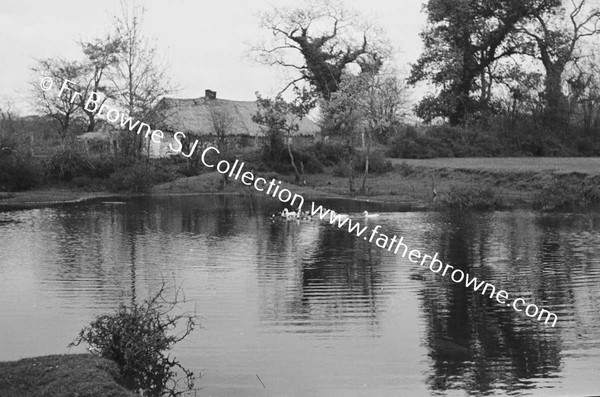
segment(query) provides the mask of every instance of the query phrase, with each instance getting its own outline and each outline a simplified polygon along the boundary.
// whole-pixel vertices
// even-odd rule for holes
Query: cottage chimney
[[[205,97],[206,99],[210,99],[212,100],[216,99],[216,95],[217,95],[216,91],[213,91],[209,89],[206,89],[205,92]]]

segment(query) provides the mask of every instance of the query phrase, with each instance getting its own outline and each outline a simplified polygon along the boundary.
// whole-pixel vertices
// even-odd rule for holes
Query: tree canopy
[[[389,55],[389,47],[383,40],[381,30],[361,18],[359,14],[338,3],[326,0],[312,1],[307,0],[293,8],[274,7],[271,11],[260,14],[261,26],[271,33],[271,39],[253,48],[260,62],[270,65],[279,65],[295,72],[295,76],[282,92],[301,81],[308,83],[322,98],[329,99],[332,93],[337,92],[344,70],[350,65],[355,65],[363,71],[375,72],[379,70]]]
[[[424,50],[417,62],[412,67],[410,79],[411,84],[428,79],[440,89],[437,95],[426,97],[417,108],[417,114],[428,121],[437,116],[447,117],[451,125],[461,124],[468,113],[483,103],[473,96],[474,91],[486,92],[486,79],[481,79],[478,86],[477,78],[499,59],[528,51],[527,43],[518,38],[520,25],[560,5],[560,0],[430,0],[423,6],[428,15],[428,26],[421,35],[424,45]],[[485,94],[479,97],[485,100]]]

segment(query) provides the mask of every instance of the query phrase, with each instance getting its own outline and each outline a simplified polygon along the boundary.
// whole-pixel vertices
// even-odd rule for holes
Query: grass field
[[[442,168],[462,170],[478,170],[508,172],[528,173],[532,172],[536,173],[541,172],[566,173],[580,173],[590,175],[600,175],[600,158],[528,158],[521,157],[519,158],[445,158],[418,160],[410,159],[391,159],[393,164],[398,165],[404,163],[411,166],[433,168]]]

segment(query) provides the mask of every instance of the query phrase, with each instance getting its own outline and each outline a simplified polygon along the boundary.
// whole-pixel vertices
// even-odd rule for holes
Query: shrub
[[[333,166],[344,160],[344,154],[347,150],[342,144],[335,142],[318,142],[314,145],[313,149],[316,157],[323,165],[328,167]]]
[[[107,187],[111,192],[126,191],[134,193],[145,193],[149,192],[153,184],[152,174],[152,168],[141,164],[137,164],[117,171],[110,176]]]
[[[304,172],[310,174],[321,173],[324,169],[324,165],[320,161],[315,154],[312,154],[313,148],[309,147],[310,148],[296,149],[292,148],[292,153],[297,166],[300,172],[301,168],[300,163],[302,162],[304,166]],[[286,154],[286,159],[289,163],[289,154]],[[290,165],[291,168],[291,162]]]
[[[175,177],[174,173],[168,168],[160,165],[158,166],[151,167],[152,171],[151,176],[152,184],[156,184],[173,181]]]
[[[111,156],[102,155],[98,156],[92,156],[87,159],[89,166],[89,168],[85,174],[91,178],[107,179],[119,168],[124,165],[122,163],[118,158]]]
[[[333,175],[337,177],[348,177],[349,175],[348,165],[345,161],[341,161],[335,165],[332,170]]]
[[[600,190],[594,186],[590,186],[583,181],[579,184],[567,181],[555,179],[553,182],[543,187],[541,191],[535,195],[533,202],[534,209],[538,209],[544,211],[552,211],[574,209],[582,209],[594,204],[600,204]]]
[[[400,175],[406,176],[413,175],[419,173],[419,171],[413,166],[409,165],[405,162],[403,162],[395,168]]]
[[[369,173],[376,174],[381,174],[389,172],[393,169],[392,162],[384,157],[383,153],[379,152],[372,152],[369,157]],[[364,172],[366,158],[364,154],[362,154],[359,163],[358,161],[355,167],[355,171]]]
[[[467,129],[458,127],[443,126],[430,126],[423,128],[421,132],[412,127],[406,127],[400,135],[394,140],[388,153],[389,157],[402,158],[423,158],[446,157],[487,157],[513,154],[508,152],[506,145],[499,140],[497,135],[475,129]]]
[[[190,177],[195,176],[200,174],[199,170],[194,167],[189,165],[187,163],[183,164],[180,164],[177,168],[176,172],[181,175],[185,177]]]
[[[177,315],[170,314],[179,303],[177,291],[173,302],[164,299],[165,283],[158,293],[140,304],[134,303],[130,306],[121,305],[116,313],[100,315],[88,326],[83,328],[77,337],[68,347],[77,346],[83,343],[89,345],[93,353],[116,362],[125,381],[125,387],[134,390],[142,390],[151,396],[175,396],[183,393],[177,391],[176,369],[180,369],[185,375],[188,390],[192,390],[195,377],[193,373],[181,366],[178,361],[167,354],[173,345],[187,337],[193,330],[196,324],[196,316],[188,313]],[[177,335],[170,335],[183,319],[184,331]]]
[[[294,169],[291,163],[287,147],[278,157],[266,157],[263,151],[259,157],[253,156],[246,153],[243,160],[248,167],[252,167],[261,172],[267,172],[271,171],[287,175],[294,173]],[[297,148],[292,146],[292,152],[296,166],[301,173],[301,163],[303,164],[305,173],[310,174],[323,172],[324,166],[312,152],[312,147]],[[233,163],[237,157],[233,156],[230,162]]]
[[[94,184],[92,179],[88,176],[76,176],[71,181],[73,185],[80,188],[84,188],[92,186]]]
[[[600,143],[594,141],[589,137],[581,137],[575,140],[574,143],[576,150],[576,152],[580,155],[591,157],[600,155]]]
[[[107,183],[107,189],[112,192],[127,191],[133,193],[148,193],[154,184],[163,182],[173,180],[174,176],[166,169],[143,163],[140,163],[118,170],[111,175]]]
[[[405,136],[398,136],[393,142],[387,154],[388,156],[396,158],[412,158],[421,159],[439,157],[454,157],[454,152],[448,145],[448,143],[440,140],[433,136],[426,135],[426,134],[417,133],[414,135],[410,134]]]
[[[0,159],[0,191],[21,191],[28,190],[34,187],[38,184],[40,171],[32,157],[24,158],[16,156],[5,156]]]
[[[450,208],[483,210],[492,209],[499,209],[505,206],[504,205],[496,190],[488,186],[483,187],[478,185],[473,186],[469,185],[453,185],[447,193],[441,196],[441,202],[445,205]]]
[[[23,146],[15,137],[0,136],[0,190],[9,191],[18,191],[27,190],[35,186],[39,181],[40,170],[34,159],[30,156],[23,152]]]
[[[69,181],[78,176],[82,176],[87,174],[92,170],[92,166],[83,154],[71,148],[65,148],[54,154],[46,166],[46,176],[51,179],[61,181]]]

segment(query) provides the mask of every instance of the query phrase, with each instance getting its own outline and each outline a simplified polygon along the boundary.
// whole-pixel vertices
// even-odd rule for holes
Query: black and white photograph
[[[253,1],[133,0],[80,1],[0,0],[0,397],[185,397],[600,396],[600,0],[257,0]]]

